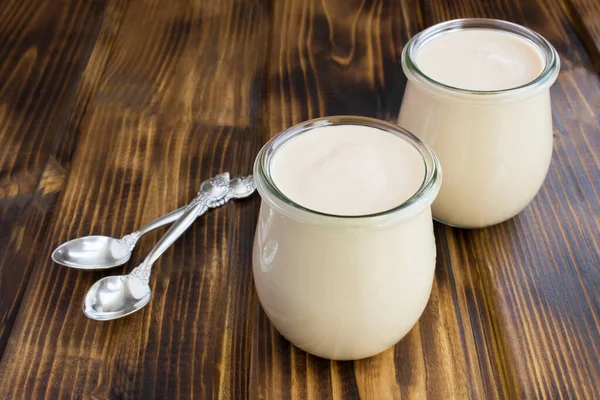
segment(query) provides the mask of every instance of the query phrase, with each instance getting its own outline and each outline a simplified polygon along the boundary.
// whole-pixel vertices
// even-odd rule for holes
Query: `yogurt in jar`
[[[430,206],[440,186],[441,178],[437,159],[428,147],[408,132],[385,122],[359,117],[332,117],[310,121],[289,129],[273,139],[261,150],[255,164],[255,177],[262,200],[253,253],[253,275],[261,305],[278,331],[294,344],[307,352],[330,359],[358,359],[374,355],[394,345],[413,327],[427,304],[434,278],[435,248]]]
[[[480,19],[466,19],[446,22],[427,29],[410,40],[403,52],[403,69],[409,78],[400,112],[398,124],[410,130],[430,145],[438,156],[444,172],[444,183],[432,208],[434,218],[450,225],[471,228],[483,227],[504,221],[514,216],[527,206],[539,190],[546,176],[552,155],[553,139],[549,88],[556,78],[559,70],[558,56],[550,44],[538,34],[526,28],[504,21]]]
[[[274,157],[272,165],[272,177],[275,185],[289,198],[309,209],[324,213],[345,216],[356,216],[372,214],[392,209],[405,201],[418,191],[425,175],[425,167],[421,156],[415,147],[399,137],[376,128],[360,125],[330,125],[309,130],[295,138],[280,149]]]
[[[532,81],[540,75],[544,68],[544,59],[542,53],[530,42],[513,33],[480,28],[473,28],[453,31],[435,37],[423,44],[416,54],[416,64],[421,71],[432,79],[452,87],[480,91],[495,91],[519,87]]]

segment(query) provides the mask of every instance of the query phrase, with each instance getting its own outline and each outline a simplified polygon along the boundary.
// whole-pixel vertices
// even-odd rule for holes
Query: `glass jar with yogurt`
[[[529,204],[541,187],[549,168],[553,146],[552,120],[549,88],[556,80],[560,66],[558,54],[549,42],[530,29],[505,21],[485,19],[464,19],[445,22],[431,27],[414,36],[405,47],[402,54],[402,66],[408,80],[397,124],[412,132],[431,146],[438,157],[444,172],[444,183],[432,208],[434,218],[449,225],[470,228],[484,227],[504,221],[516,215]]]
[[[436,157],[429,147],[409,132],[392,124],[364,117],[329,117],[309,121],[290,128],[269,141],[258,154],[254,167],[255,181],[262,200],[255,238],[253,256],[253,276],[261,305],[277,330],[297,347],[320,357],[343,360],[366,358],[394,345],[414,326],[426,306],[433,283],[436,254],[430,206],[441,186],[441,171]]]

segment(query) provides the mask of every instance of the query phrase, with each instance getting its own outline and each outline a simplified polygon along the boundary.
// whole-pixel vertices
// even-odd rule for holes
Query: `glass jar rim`
[[[504,95],[511,95],[532,89],[549,87],[557,78],[560,68],[560,58],[554,47],[542,36],[529,28],[510,22],[502,20],[482,18],[467,18],[447,21],[432,26],[418,33],[409,40],[402,52],[402,68],[408,79],[429,84],[441,89],[458,94],[495,96]],[[520,37],[536,47],[544,58],[544,67],[541,73],[531,81],[519,86],[496,90],[475,90],[456,87],[442,83],[426,75],[418,66],[415,60],[415,56],[422,45],[437,36],[444,33],[477,28],[501,31],[511,33]]]
[[[262,199],[268,202],[270,206],[288,214],[284,208],[288,206],[304,215],[316,216],[340,220],[361,220],[375,218],[406,211],[411,215],[416,214],[432,203],[440,188],[442,176],[441,167],[439,161],[431,148],[408,130],[388,122],[372,118],[359,116],[330,116],[306,121],[289,128],[270,139],[259,152],[254,163],[254,175],[258,191]],[[411,197],[400,204],[390,209],[375,213],[362,215],[338,215],[321,212],[302,206],[281,192],[271,177],[270,166],[276,152],[292,139],[303,133],[316,128],[336,125],[356,125],[376,128],[404,139],[418,151],[424,162],[425,172],[421,186],[417,190]]]

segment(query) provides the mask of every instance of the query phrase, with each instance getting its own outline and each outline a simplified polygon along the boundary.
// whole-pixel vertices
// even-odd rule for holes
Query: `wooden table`
[[[163,1],[159,0],[0,0],[0,399],[63,398],[309,398],[422,399],[545,398],[600,399],[600,4],[597,0],[477,1],[448,1],[274,0]],[[227,169],[233,174],[249,174],[255,154],[267,139],[297,122],[324,115],[357,114],[395,121],[406,81],[399,63],[402,47],[412,35],[432,24],[453,18],[477,16],[507,19],[533,28],[552,42],[560,53],[563,69],[552,90],[555,143],[552,166],[541,192],[524,212],[508,222],[483,230],[459,230],[436,224],[438,260],[433,293],[419,324],[394,348],[370,359],[354,362],[329,362],[294,348],[274,330],[257,301],[251,274],[251,249],[260,198],[231,204],[201,218],[156,264],[152,282],[153,300],[142,312],[114,322],[92,322],[81,313],[82,296],[94,281],[109,274],[126,272],[141,261],[165,229],[144,236],[128,265],[109,272],[83,272],[52,264],[51,249],[67,239],[94,233],[119,236],[189,201],[202,180]]]

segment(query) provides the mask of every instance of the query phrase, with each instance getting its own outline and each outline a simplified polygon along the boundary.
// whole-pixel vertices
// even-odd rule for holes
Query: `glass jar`
[[[320,357],[344,360],[369,357],[394,345],[413,327],[426,306],[433,282],[436,253],[430,206],[441,185],[441,171],[436,157],[429,147],[409,132],[392,124],[365,117],[328,117],[301,123],[272,138],[260,151],[254,165],[254,177],[262,200],[253,249],[253,276],[261,305],[277,330],[297,347]],[[322,213],[305,208],[284,195],[273,182],[271,172],[273,156],[289,140],[311,129],[329,125],[362,125],[376,128],[400,137],[416,148],[422,157],[425,168],[422,185],[410,199],[390,210],[366,216],[339,216]]]
[[[510,219],[529,204],[541,187],[549,168],[553,146],[552,120],[549,88],[556,80],[560,66],[558,54],[549,42],[530,29],[505,21],[485,19],[463,19],[445,22],[431,27],[414,36],[405,47],[402,54],[402,66],[408,80],[397,124],[412,132],[431,146],[438,157],[444,172],[444,182],[432,208],[434,218],[449,225],[470,228],[484,227]],[[423,73],[415,62],[416,56],[423,44],[439,35],[470,28],[479,28],[508,32],[524,39],[537,48],[544,59],[544,68],[537,78],[522,86],[503,90],[487,91],[474,91],[449,86],[434,80]]]

